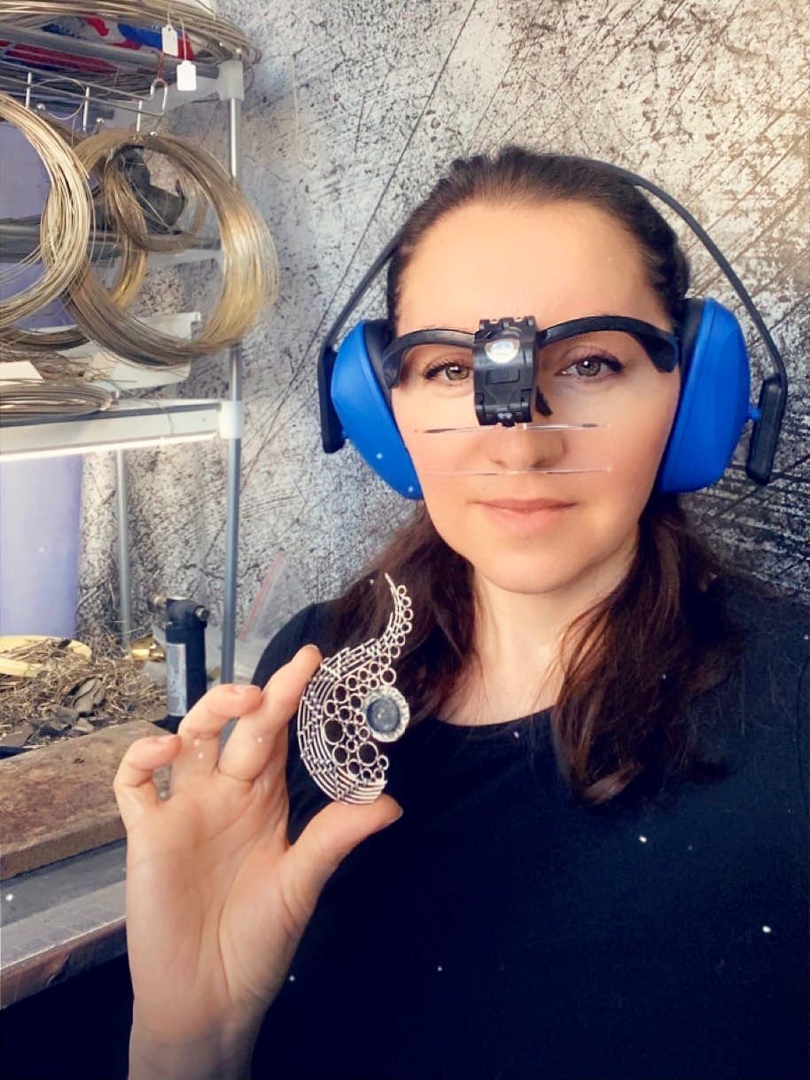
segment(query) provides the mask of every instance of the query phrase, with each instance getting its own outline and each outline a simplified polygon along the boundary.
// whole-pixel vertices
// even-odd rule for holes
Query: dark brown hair
[[[572,657],[565,670],[561,696],[551,711],[551,724],[559,767],[577,797],[596,805],[630,788],[646,794],[658,789],[668,769],[705,774],[684,717],[690,700],[725,678],[732,667],[736,646],[715,592],[708,587],[720,573],[719,564],[689,528],[675,496],[652,495],[640,520],[638,549],[626,578],[603,600],[569,627],[565,652]],[[668,223],[634,186],[592,162],[509,147],[493,158],[481,156],[457,161],[406,223],[388,269],[389,322],[395,327],[402,275],[425,232],[448,212],[475,201],[507,206],[578,200],[600,208],[622,224],[640,244],[648,280],[678,327],[689,279],[688,264]],[[351,645],[381,633],[392,608],[382,570],[407,587],[413,599],[414,627],[397,665],[398,684],[411,703],[415,721],[440,712],[474,652],[475,605],[470,564],[444,543],[421,504],[411,523],[400,530],[375,562],[376,571],[354,583],[336,605],[335,641]]]
[[[595,162],[561,155],[536,154],[519,147],[507,147],[496,157],[479,156],[456,160],[420,206],[412,213],[399,235],[398,245],[389,263],[387,285],[388,320],[393,331],[396,325],[402,276],[417,246],[430,227],[450,212],[471,203],[481,203],[499,206],[521,206],[559,201],[581,201],[602,210],[626,228],[639,244],[649,284],[657,292],[677,328],[682,319],[684,300],[689,284],[689,267],[673,229],[636,186]]]

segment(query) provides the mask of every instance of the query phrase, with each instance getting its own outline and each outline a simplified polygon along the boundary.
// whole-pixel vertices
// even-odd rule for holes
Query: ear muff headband
[[[757,407],[748,410],[748,416],[753,422],[745,467],[746,473],[751,480],[763,486],[770,481],[787,400],[788,380],[784,362],[759,311],[731,265],[705,230],[689,211],[672,196],[659,186],[639,175],[612,164],[588,158],[579,158],[585,162],[598,166],[653,194],[683,220],[713,258],[729,282],[752,321],[776,371],[761,382]],[[718,322],[719,338],[716,351],[710,328],[716,324],[712,318],[703,332],[702,346],[705,357],[717,357],[718,364],[723,365],[723,347],[732,340],[727,323]],[[743,419],[727,458],[719,469],[716,461],[712,470],[713,478],[697,486],[707,486],[719,479],[731,458],[745,423]],[[737,322],[737,330],[745,355],[745,366],[750,380],[750,369],[741,328]],[[673,492],[695,490],[692,484],[665,488]],[[690,378],[691,355],[685,348],[686,380]],[[676,483],[678,479],[677,461],[670,469],[671,482]],[[727,362],[739,361],[739,349],[733,349]],[[700,369],[705,372],[713,362],[706,360]],[[665,467],[672,442],[671,437],[664,461]],[[736,324],[736,319],[727,309],[723,309]],[[701,330],[695,336],[695,345],[701,338]]]
[[[337,356],[336,343],[346,322],[363,298],[371,284],[387,264],[399,245],[401,230],[390,240],[356,287],[333,323],[320,348],[317,368],[322,446],[326,453],[334,453],[343,447],[347,436],[333,402],[331,392],[332,379]],[[361,344],[355,339],[355,346]]]
[[[655,195],[681,217],[715,259],[748,312],[776,369],[761,385],[758,407],[749,407],[750,369],[742,330],[734,315],[714,300],[687,300],[684,324],[679,328],[682,347],[682,389],[680,403],[656,483],[659,490],[672,493],[702,488],[717,481],[729,463],[747,420],[754,420],[746,464],[747,475],[760,485],[770,481],[787,395],[787,374],[781,357],[753,301],[724,256],[692,215],[667,192],[640,176],[609,163],[579,157]],[[369,465],[398,492],[409,498],[422,497],[413,465],[395,425],[382,373],[381,356],[392,335],[384,320],[358,324],[336,352],[335,345],[346,322],[399,245],[400,232],[386,246],[364,276],[331,327],[319,352],[318,371],[322,441],[326,453],[338,451],[349,437]]]

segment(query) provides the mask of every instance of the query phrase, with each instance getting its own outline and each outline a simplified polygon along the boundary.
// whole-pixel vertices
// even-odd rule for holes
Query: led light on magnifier
[[[472,351],[475,413],[480,424],[487,426],[497,424],[511,427],[532,421],[532,403],[536,394],[537,327],[533,317],[518,319],[508,317],[495,320],[481,320],[473,339]]]
[[[517,339],[510,337],[503,337],[487,342],[484,346],[484,351],[488,359],[498,365],[511,363],[518,355],[520,348],[520,344]]]

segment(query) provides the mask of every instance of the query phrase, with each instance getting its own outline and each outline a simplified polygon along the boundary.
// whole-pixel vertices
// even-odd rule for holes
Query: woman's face
[[[539,381],[552,413],[535,419],[544,423],[597,423],[585,431],[529,432],[516,428],[477,426],[473,404],[473,376],[469,351],[429,345],[413,349],[404,357],[399,383],[391,393],[394,416],[417,471],[430,517],[444,541],[470,562],[480,578],[513,593],[546,593],[571,587],[593,594],[609,591],[624,576],[636,547],[639,518],[650,494],[677,407],[680,373],[659,373],[636,340],[625,334],[602,331],[551,346],[540,353]],[[612,217],[586,203],[561,202],[517,207],[471,204],[449,213],[427,231],[402,276],[397,335],[437,327],[476,332],[482,319],[533,317],[540,328],[592,315],[623,315],[671,331],[671,323],[656,293],[646,281],[641,253],[635,239]],[[471,427],[467,434],[424,434],[429,428]]]

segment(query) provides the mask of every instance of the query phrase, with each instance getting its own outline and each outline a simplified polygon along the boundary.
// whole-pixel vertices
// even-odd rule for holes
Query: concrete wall
[[[655,179],[688,206],[719,244],[750,291],[784,356],[793,384],[776,480],[764,490],[750,485],[737,462],[715,489],[688,500],[698,516],[737,562],[792,593],[806,592],[807,417],[810,310],[808,303],[808,32],[803,0],[561,0],[274,0],[220,0],[219,11],[249,31],[264,52],[244,103],[244,188],[266,216],[277,242],[282,271],[281,300],[245,343],[245,389],[248,428],[244,444],[240,570],[240,620],[245,617],[263,578],[281,556],[306,597],[324,598],[356,571],[408,509],[347,450],[327,459],[320,451],[314,365],[320,337],[377,252],[451,159],[510,141],[609,159]],[[132,456],[130,472],[136,613],[148,592],[162,587],[189,592],[217,606],[221,600],[224,512],[224,455],[218,443]],[[87,465],[82,617],[114,619],[112,463],[100,458]],[[184,108],[171,122],[218,152],[226,147],[225,112],[208,104]],[[211,286],[206,270],[186,270],[169,288],[155,289],[150,301],[205,306]],[[721,272],[688,236],[696,290],[740,309]],[[185,390],[194,397],[224,392],[227,363],[221,356],[197,364]],[[748,317],[741,313],[758,374],[770,366]]]

